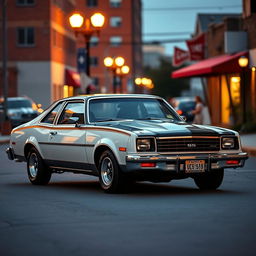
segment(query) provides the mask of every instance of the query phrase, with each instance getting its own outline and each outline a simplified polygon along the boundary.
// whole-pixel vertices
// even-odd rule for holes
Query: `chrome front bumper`
[[[221,153],[197,154],[191,155],[187,154],[175,155],[150,155],[128,154],[126,158],[126,172],[138,171],[148,169],[179,172],[185,171],[185,160],[205,160],[206,166],[206,171],[223,168],[234,168],[243,167],[246,159],[248,159],[248,154],[244,152],[239,153],[232,153],[234,154],[226,153]],[[156,167],[141,167],[141,163],[146,163],[144,162],[150,163],[151,162],[156,163]],[[230,160],[238,160],[238,163],[228,164],[227,161]]]

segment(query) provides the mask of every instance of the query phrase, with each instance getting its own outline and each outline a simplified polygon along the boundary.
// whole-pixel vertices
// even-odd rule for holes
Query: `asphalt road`
[[[156,256],[163,255],[195,255],[200,256],[219,255],[256,255],[256,158],[249,159],[243,169],[226,171],[224,181],[219,190],[215,192],[200,192],[196,187],[192,179],[183,180],[157,184],[149,183],[136,184],[129,193],[113,195],[102,192],[96,178],[82,175],[67,174],[53,175],[51,182],[48,186],[35,186],[30,184],[26,175],[25,164],[12,162],[7,159],[4,152],[5,145],[0,145],[0,256],[17,255],[42,255],[46,256],[57,255],[84,255],[88,256],[93,255],[115,256],[138,255]]]

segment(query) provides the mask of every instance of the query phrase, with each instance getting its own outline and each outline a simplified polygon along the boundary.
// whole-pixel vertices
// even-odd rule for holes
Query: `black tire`
[[[198,188],[202,190],[216,190],[221,184],[223,180],[224,174],[224,169],[217,169],[219,170],[214,170],[208,173],[199,174],[199,175],[194,177],[194,181]]]
[[[30,182],[35,185],[44,185],[48,184],[51,178],[52,173],[49,167],[47,167],[43,161],[43,160],[38,151],[34,148],[32,148],[29,153],[27,159],[27,171]]]
[[[99,179],[101,187],[105,192],[110,193],[117,193],[123,191],[123,190],[125,186],[124,175],[121,171],[117,161],[115,157],[111,151],[107,150],[102,153],[102,154],[99,161],[98,167],[99,175]]]

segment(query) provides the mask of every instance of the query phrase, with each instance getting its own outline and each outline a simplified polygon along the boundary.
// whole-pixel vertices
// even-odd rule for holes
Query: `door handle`
[[[57,133],[57,131],[52,131],[51,130],[50,135],[56,135]]]

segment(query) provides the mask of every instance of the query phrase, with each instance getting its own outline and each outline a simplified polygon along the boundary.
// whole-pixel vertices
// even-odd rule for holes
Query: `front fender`
[[[102,138],[104,139],[100,139],[96,144],[94,148],[93,156],[95,153],[95,152],[99,146],[105,146],[109,148],[115,156],[119,164],[121,164],[121,158],[119,152],[120,154],[119,149],[118,151],[119,146],[115,144],[112,140],[107,138]]]

